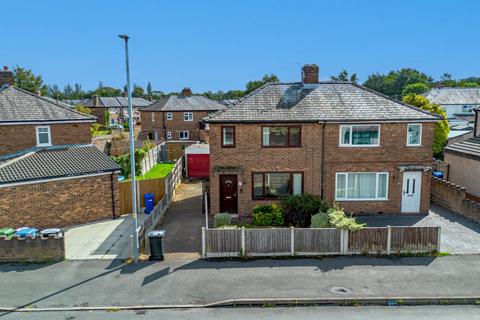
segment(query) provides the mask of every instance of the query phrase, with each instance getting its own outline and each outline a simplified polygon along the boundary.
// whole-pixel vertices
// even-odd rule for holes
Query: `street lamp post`
[[[133,235],[134,239],[133,244],[134,245],[133,252],[134,262],[137,263],[138,262],[139,248],[138,231],[137,210],[137,197],[136,193],[135,168],[134,140],[133,129],[133,117],[131,97],[130,82],[129,58],[128,51],[128,42],[129,38],[128,35],[119,35],[120,38],[124,40],[125,44],[126,66],[127,88],[128,101],[129,129],[130,151],[131,178],[132,198],[132,206],[134,226],[134,231]]]

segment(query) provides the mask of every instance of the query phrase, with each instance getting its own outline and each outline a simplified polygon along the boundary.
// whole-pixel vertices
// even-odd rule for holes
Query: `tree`
[[[331,80],[336,81],[342,81],[346,82],[351,81],[349,82],[357,83],[358,79],[356,72],[349,77],[349,75],[348,71],[344,70],[343,70],[336,76],[331,76]]]
[[[84,114],[90,115],[92,112],[92,110],[91,109],[80,104],[74,107],[75,110]]]
[[[443,120],[435,122],[434,139],[433,150],[434,156],[438,157],[442,152],[443,148],[446,144],[448,138],[448,134],[450,130],[448,121],[445,113],[441,106],[432,103],[426,98],[420,95],[415,94],[411,94],[404,97],[403,100],[406,103],[421,109],[441,116]]]
[[[142,87],[135,84],[134,83],[132,94],[133,97],[144,97],[145,95],[144,89]]]
[[[406,96],[410,94],[420,94],[428,91],[430,88],[429,86],[423,83],[413,83],[415,84],[410,84],[405,87],[402,93],[402,96]]]
[[[35,75],[30,69],[26,69],[18,66],[16,66],[13,71],[15,82],[15,86],[31,92],[36,93],[39,91],[43,95],[47,95],[49,91],[47,86],[43,82],[41,75]]]
[[[120,96],[122,93],[120,89],[118,89],[111,87],[101,87],[92,92],[92,94],[97,95],[103,97],[107,97]]]
[[[55,85],[48,86],[48,96],[49,96],[57,100],[64,100],[65,98],[62,91],[59,89],[58,85],[54,84]]]
[[[403,68],[403,69],[392,71],[385,75],[379,74],[378,73],[369,75],[369,76],[363,85],[369,88],[394,98],[401,98],[403,91],[407,85],[417,83],[422,83],[430,87],[433,83],[433,79],[429,76],[415,69],[409,68]]]
[[[247,94],[262,86],[267,83],[275,83],[279,82],[279,80],[277,76],[273,74],[267,75],[269,74],[265,74],[263,78],[260,80],[249,81],[246,85],[246,91],[245,93]]]

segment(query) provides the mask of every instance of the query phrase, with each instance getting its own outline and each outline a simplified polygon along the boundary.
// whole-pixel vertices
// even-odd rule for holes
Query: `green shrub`
[[[310,194],[304,194],[302,195],[292,195],[282,198],[280,205],[284,210],[284,215],[285,225],[288,225],[298,227],[308,227],[310,224],[312,215],[316,214],[321,211],[324,212],[328,209],[328,205],[318,197]]]
[[[214,215],[214,226],[215,228],[224,226],[228,226],[231,225],[231,221],[232,219],[229,213],[219,213]]]
[[[357,223],[355,217],[349,217],[345,214],[344,210],[335,205],[335,206],[327,211],[328,216],[330,224],[334,227],[340,229],[354,231],[360,230],[366,226],[365,222],[364,224]]]
[[[329,219],[329,215],[325,212],[320,212],[311,216],[311,223],[310,227],[313,228],[327,228],[331,227],[331,225]]]
[[[256,226],[283,226],[284,223],[283,210],[279,205],[274,203],[270,205],[259,205],[253,209],[253,220],[252,224]]]

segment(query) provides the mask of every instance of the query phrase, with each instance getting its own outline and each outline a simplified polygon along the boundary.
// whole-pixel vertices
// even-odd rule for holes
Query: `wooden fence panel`
[[[140,180],[136,182],[139,184],[139,195],[137,195],[137,199],[139,199],[141,208],[143,205],[143,198],[146,193],[154,193],[154,204],[158,203],[162,198],[165,194],[165,185],[164,178],[160,178],[158,179]],[[120,214],[127,214],[132,213],[131,181],[118,183],[120,203]]]
[[[245,229],[245,255],[276,255],[291,254],[291,228],[260,228],[258,229]]]
[[[309,254],[340,254],[340,243],[341,231],[333,228],[318,229],[300,228],[294,228],[294,250],[296,254],[304,255]]]
[[[415,253],[438,251],[438,242],[439,228],[431,227],[391,227],[391,253],[404,253],[408,252]]]
[[[384,228],[366,228],[356,231],[349,231],[348,238],[348,253],[368,253],[373,254],[382,253],[382,254],[387,252],[387,242],[388,232],[387,228],[383,227]]]
[[[209,229],[205,231],[205,249],[206,255],[211,257],[220,256],[236,256],[240,255],[241,247],[241,229]]]

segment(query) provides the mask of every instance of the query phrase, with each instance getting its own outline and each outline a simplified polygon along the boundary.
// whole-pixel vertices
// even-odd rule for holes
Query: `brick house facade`
[[[270,84],[259,89],[235,106],[208,119],[210,140],[210,201],[211,215],[225,210],[225,204],[234,196],[236,203],[235,213],[248,217],[256,205],[271,203],[276,199],[257,199],[254,195],[254,176],[259,190],[267,188],[267,174],[272,181],[275,174],[289,175],[289,193],[293,192],[294,174],[301,178],[301,193],[308,193],[320,196],[331,205],[336,202],[348,212],[367,214],[372,213],[397,213],[410,211],[402,201],[405,188],[417,199],[419,205],[413,212],[428,212],[430,200],[430,179],[433,154],[433,137],[435,116],[412,107],[396,102],[357,85],[346,83],[318,83],[318,79],[311,83],[304,82],[300,84]],[[376,146],[341,146],[341,129],[350,126],[376,126],[378,130],[378,141]],[[359,197],[346,200],[348,191],[341,197],[340,179],[355,179],[363,174],[377,179],[374,192],[375,199],[362,198],[361,191]],[[265,135],[265,127],[297,128],[299,132],[299,145],[284,147],[263,146]],[[363,98],[374,105],[362,115],[353,111],[346,119],[340,120],[338,114],[344,115],[343,108],[355,109],[356,105],[348,101],[347,95],[365,111]],[[420,145],[407,145],[409,128],[413,124],[420,129]],[[321,99],[332,97],[332,92],[342,95],[345,91],[347,96],[331,101]],[[225,132],[228,128],[229,134],[229,144],[225,145]],[[380,188],[380,176],[387,181]],[[358,187],[355,181],[345,189]],[[287,102],[288,106],[282,105],[282,99]],[[381,188],[386,195],[380,197]],[[269,100],[273,105],[264,104]],[[347,107],[339,104],[347,102]]]
[[[204,128],[202,125],[202,119],[207,116],[223,108],[224,106],[203,96],[197,95],[192,95],[190,88],[184,88],[180,96],[171,96],[140,110],[140,115],[142,126],[142,130],[139,136],[141,139],[160,140],[176,140],[205,141]]]
[[[119,214],[119,204],[117,183],[120,167],[111,159],[91,144],[90,125],[96,121],[94,117],[75,111],[72,106],[12,86],[10,80],[14,75],[5,68],[0,74],[0,228],[27,226],[40,228],[51,227],[60,227],[102,219],[113,218]]]
[[[0,125],[0,155],[3,155],[20,151],[26,149],[32,148],[37,146],[36,127],[40,125],[22,124],[16,125]],[[51,144],[54,145],[81,144],[90,144],[91,140],[90,123],[71,123],[49,124],[51,135]]]
[[[119,216],[119,198],[117,184],[118,178],[116,174],[104,174],[96,176],[49,181],[38,183],[18,185],[0,188],[1,195],[0,200],[0,226],[12,226],[16,227],[27,226],[39,228],[62,227],[84,223],[102,219],[111,219]],[[112,190],[111,194],[106,190]]]

